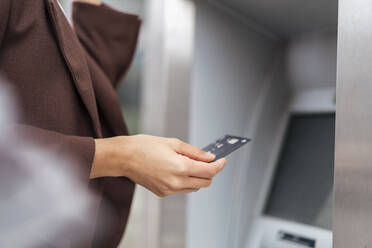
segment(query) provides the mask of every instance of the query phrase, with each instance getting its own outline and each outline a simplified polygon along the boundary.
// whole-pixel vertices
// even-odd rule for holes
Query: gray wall
[[[287,71],[290,85],[293,91],[302,91],[311,88],[336,87],[337,48],[337,31],[334,29],[329,29],[300,35],[293,37],[289,40],[287,55]]]
[[[197,6],[195,52],[195,56],[191,94],[190,131],[191,144],[203,146],[225,134],[247,135],[255,138],[254,142],[230,157],[224,171],[216,177],[212,186],[188,197],[187,220],[187,247],[193,248],[204,247],[239,247],[241,235],[236,239],[236,230],[248,225],[248,220],[254,212],[260,189],[257,187],[264,176],[266,162],[272,149],[272,138],[275,133],[286,105],[287,86],[284,79],[280,77],[271,77],[284,69],[277,70],[278,65],[282,64],[282,54],[277,53],[275,41],[266,36],[250,30],[249,26],[206,4],[198,2]],[[247,187],[247,191],[236,192],[243,187]],[[240,217],[247,218],[240,223]],[[250,169],[254,170],[254,174],[250,174]],[[253,188],[248,188],[253,184],[257,185]],[[244,217],[239,212],[245,212]],[[261,136],[254,135],[258,132]],[[246,210],[241,209],[242,205]]]
[[[278,46],[272,64],[265,80],[262,96],[258,101],[260,105],[256,109],[254,124],[249,129],[254,141],[249,152],[243,158],[243,162],[241,172],[241,184],[239,188],[240,192],[235,192],[236,196],[234,202],[238,206],[235,211],[232,228],[230,232],[230,243],[234,244],[234,247],[243,247],[247,240],[247,234],[251,232],[253,227],[252,225],[255,219],[259,215],[265,199],[261,197],[267,187],[267,177],[275,163],[275,159],[285,127],[288,114],[288,107],[290,100],[290,90],[285,72],[285,48]]]

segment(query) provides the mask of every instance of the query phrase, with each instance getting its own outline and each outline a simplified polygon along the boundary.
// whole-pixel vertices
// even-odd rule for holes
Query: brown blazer
[[[125,229],[134,190],[134,183],[126,178],[108,178],[89,180],[90,170],[95,151],[94,138],[108,137],[128,134],[115,88],[127,71],[133,58],[140,26],[140,19],[136,16],[122,13],[104,5],[98,6],[82,3],[75,3],[73,7],[74,29],[68,22],[55,0],[0,0],[0,75],[8,80],[19,101],[16,108],[22,115],[16,126],[17,131],[30,136],[36,141],[63,154],[73,155],[84,175],[84,179],[91,189],[98,193],[100,197],[91,207],[92,217],[88,225],[72,227],[66,238],[69,247],[103,247],[108,248],[117,246]]]

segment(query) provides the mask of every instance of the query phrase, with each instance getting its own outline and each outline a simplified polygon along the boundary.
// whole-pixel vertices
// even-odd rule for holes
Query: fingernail
[[[211,160],[215,158],[215,155],[213,153],[209,152],[205,153],[208,155],[206,155],[208,159],[212,159]]]

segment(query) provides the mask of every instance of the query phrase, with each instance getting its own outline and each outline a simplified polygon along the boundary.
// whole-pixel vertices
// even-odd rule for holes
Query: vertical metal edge
[[[372,247],[372,218],[371,214],[372,210],[372,102],[372,75],[371,71],[372,65],[372,2],[363,0],[339,0],[339,9],[338,49],[337,76],[336,136],[335,157],[335,186],[333,240],[333,248],[365,248]]]

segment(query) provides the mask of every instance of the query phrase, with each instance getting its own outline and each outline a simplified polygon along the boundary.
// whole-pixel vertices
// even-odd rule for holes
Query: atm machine
[[[335,115],[334,92],[308,91],[304,94],[312,94],[310,101],[298,106],[294,103],[291,107],[288,121],[273,172],[269,172],[269,187],[261,192],[265,200],[260,212],[252,226],[252,231],[250,243],[251,247],[267,248],[272,247],[279,248],[332,247],[333,188],[335,129]],[[306,96],[299,94],[296,101],[303,101]]]
[[[207,247],[266,248],[332,248],[335,129],[337,56],[338,0],[293,1],[289,0],[216,0],[211,1],[195,1],[196,8],[193,69],[191,82],[190,137],[192,143],[202,146],[223,133],[230,133],[253,138],[252,144],[229,157],[225,171],[218,175],[211,187],[188,197],[187,218],[187,248]]]

